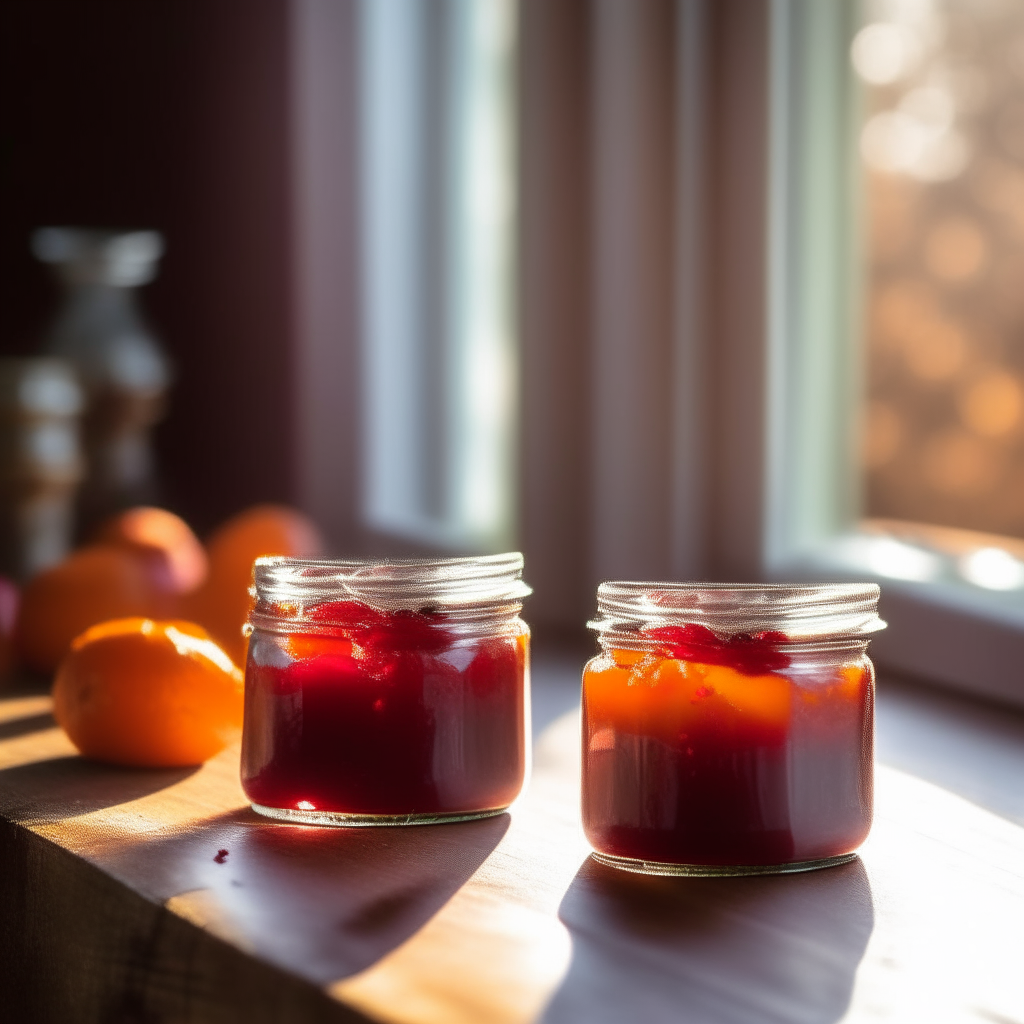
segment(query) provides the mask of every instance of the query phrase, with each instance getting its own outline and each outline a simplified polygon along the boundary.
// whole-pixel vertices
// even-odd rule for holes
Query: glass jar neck
[[[280,632],[299,631],[351,636],[373,630],[409,629],[442,630],[459,637],[494,635],[522,631],[518,618],[523,598],[531,592],[522,579],[523,556],[516,554],[455,559],[375,561],[319,561],[265,557],[256,561],[252,593],[256,601],[249,618],[249,627]]]
[[[788,664],[811,664],[854,661],[866,655],[870,641],[869,637],[839,637],[829,640],[785,643],[754,639],[748,649],[754,660],[762,660],[765,653],[779,653]],[[734,637],[717,638],[708,645],[693,644],[686,647],[637,631],[631,634],[619,633],[603,633],[598,636],[599,648],[606,654],[627,650],[669,658],[699,662],[707,660],[707,648],[713,650],[712,663],[719,663],[721,652],[727,652]],[[779,659],[780,667],[783,659]]]

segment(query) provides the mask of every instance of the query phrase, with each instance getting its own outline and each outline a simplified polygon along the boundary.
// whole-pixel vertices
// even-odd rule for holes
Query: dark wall
[[[46,224],[159,228],[168,246],[159,278],[142,293],[145,308],[179,371],[168,416],[156,432],[166,502],[204,531],[229,513],[256,500],[286,500],[291,497],[291,394],[288,199],[288,0],[16,0],[0,5],[0,298],[0,354],[32,352],[58,297],[47,273],[28,253],[31,228]]]

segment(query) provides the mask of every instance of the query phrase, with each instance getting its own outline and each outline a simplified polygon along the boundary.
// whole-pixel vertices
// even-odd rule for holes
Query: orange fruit
[[[117,545],[99,544],[81,548],[59,564],[35,576],[24,588],[16,626],[16,649],[25,666],[40,672],[52,672],[70,648],[72,640],[85,629],[105,620],[129,616],[164,617],[176,613],[176,596],[169,590],[162,560],[145,551]]]
[[[95,760],[140,767],[181,767],[202,763],[240,736],[243,711],[242,673],[201,627],[185,621],[155,621],[144,618],[124,618],[100,623],[76,637],[58,671],[53,688],[55,718],[81,753]]]
[[[284,506],[260,505],[245,511],[228,520],[210,536],[207,546],[210,568],[206,583],[188,602],[186,607],[190,617],[203,624],[239,665],[244,663],[247,645],[241,631],[250,609],[249,587],[252,579],[253,564],[258,557],[279,555],[302,558],[318,558],[324,551],[323,539],[314,523],[302,513]]]
[[[204,581],[208,572],[208,562],[205,550],[199,540],[185,521],[173,513],[157,507],[138,506],[122,512],[108,520],[99,529],[94,537],[97,541],[123,544],[156,552],[165,559],[170,587],[177,593],[188,593],[198,588]]]

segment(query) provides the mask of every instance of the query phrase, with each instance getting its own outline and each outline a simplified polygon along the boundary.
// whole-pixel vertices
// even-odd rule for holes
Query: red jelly
[[[613,584],[600,587],[598,628],[603,650],[583,671],[583,826],[598,859],[631,870],[671,874],[728,874],[802,870],[849,860],[869,831],[872,811],[873,669],[866,655],[867,635],[883,626],[875,613],[879,588],[865,585],[811,587]]]
[[[497,813],[512,803],[523,785],[526,765],[528,662],[528,629],[517,616],[527,589],[521,582],[521,555],[479,559],[377,563],[315,563],[286,559],[260,559],[256,571],[257,601],[246,669],[246,698],[242,761],[242,786],[256,810],[274,817],[321,824],[398,824],[462,819]]]

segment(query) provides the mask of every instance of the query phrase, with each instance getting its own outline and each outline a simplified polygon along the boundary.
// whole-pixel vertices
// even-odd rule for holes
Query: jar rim
[[[598,616],[587,625],[602,635],[635,634],[642,628],[694,624],[706,626],[719,634],[728,635],[773,630],[784,633],[790,642],[822,641],[831,638],[867,636],[886,628],[877,613],[880,586],[872,583],[755,583],[606,581],[597,590]]]
[[[301,619],[305,607],[332,601],[356,601],[384,611],[429,609],[453,612],[514,607],[517,613],[523,599],[533,591],[522,580],[524,558],[518,551],[494,555],[441,558],[375,559],[301,559],[282,556],[262,557],[255,561],[253,594],[261,606],[291,605]]]

